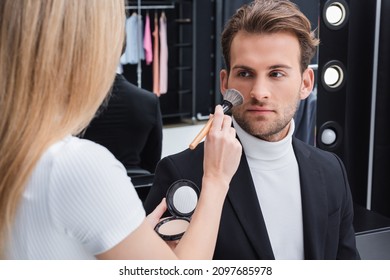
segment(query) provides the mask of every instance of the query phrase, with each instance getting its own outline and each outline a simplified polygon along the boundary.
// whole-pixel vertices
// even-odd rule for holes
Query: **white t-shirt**
[[[24,191],[12,230],[6,253],[7,259],[94,259],[95,255],[106,251],[115,246],[139,226],[145,218],[145,212],[141,202],[122,164],[104,147],[90,141],[68,136],[63,140],[51,146],[43,155],[32,174]]]

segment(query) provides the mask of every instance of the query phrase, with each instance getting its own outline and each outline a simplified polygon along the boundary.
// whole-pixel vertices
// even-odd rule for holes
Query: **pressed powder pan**
[[[200,190],[193,181],[182,179],[173,183],[169,188],[166,195],[166,201],[168,209],[172,216],[164,219],[156,225],[155,230],[160,236],[163,239],[167,241],[171,241],[180,239],[187,229],[189,225],[191,216],[195,210],[198,201]]]

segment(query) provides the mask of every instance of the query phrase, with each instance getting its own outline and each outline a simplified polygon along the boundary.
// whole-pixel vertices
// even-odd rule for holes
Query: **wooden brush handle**
[[[189,146],[190,149],[192,150],[196,148],[197,146],[208,133],[211,127],[213,120],[213,116],[211,116],[206,124],[194,139]]]

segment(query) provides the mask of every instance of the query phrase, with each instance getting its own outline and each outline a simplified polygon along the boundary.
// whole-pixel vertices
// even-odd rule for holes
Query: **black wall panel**
[[[319,49],[317,120],[317,147],[334,152],[340,156],[346,165],[352,192],[355,202],[390,217],[390,188],[387,183],[390,175],[386,168],[389,162],[390,150],[390,137],[388,125],[390,118],[389,108],[390,102],[389,94],[390,60],[389,56],[390,46],[390,22],[387,16],[390,12],[389,1],[366,1],[320,0],[320,24],[319,35],[321,42]],[[333,2],[346,3],[348,11],[348,19],[345,25],[340,29],[329,28],[324,19],[324,9]],[[323,78],[327,63],[335,60],[340,61],[345,71],[346,81],[336,90],[324,85]],[[325,144],[322,140],[322,134],[328,127],[336,132],[336,141],[331,144]],[[377,5],[381,4],[381,12],[377,15]],[[380,36],[376,37],[376,30]]]
[[[373,50],[375,19],[375,1],[361,3],[357,1],[329,1],[320,0],[320,18],[319,37],[321,41],[319,48],[317,107],[317,147],[334,152],[340,156],[345,163],[349,176],[352,193],[356,202],[365,205],[367,194],[367,177],[369,149],[369,141],[371,102],[373,58]],[[337,28],[330,27],[327,23],[325,18],[326,8],[336,2],[345,4],[346,16],[345,23]],[[330,63],[337,63],[344,72],[344,81],[339,87],[329,88],[324,82],[325,68]],[[326,128],[334,131],[336,135],[336,142],[324,144],[322,138]]]
[[[390,77],[390,19],[388,15],[390,14],[390,0],[382,0],[381,6],[379,52],[378,69],[375,114],[375,122],[373,166],[372,197],[371,209],[377,212],[382,213],[390,218],[390,174],[388,166],[390,165]]]

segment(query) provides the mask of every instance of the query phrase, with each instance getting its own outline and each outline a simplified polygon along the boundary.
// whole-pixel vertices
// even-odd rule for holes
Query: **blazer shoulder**
[[[166,158],[167,161],[168,159],[175,162],[180,161],[192,161],[198,159],[202,159],[203,161],[204,147],[204,143],[202,142],[193,150],[192,150],[188,148],[174,154],[168,155]]]
[[[160,173],[162,171],[166,173],[169,170],[174,170],[182,175],[188,176],[192,173],[191,177],[196,176],[203,172],[203,153],[204,149],[203,147],[203,143],[200,143],[196,149],[192,150],[188,148],[180,152],[166,156],[160,160],[156,169],[156,173]]]
[[[137,86],[126,79],[123,75],[117,74],[113,85],[112,92],[115,97],[124,99],[129,100],[145,101],[145,104],[159,104],[159,98],[152,92],[143,88]]]
[[[292,141],[294,150],[297,156],[304,155],[304,156],[314,158],[319,160],[328,161],[341,161],[337,154],[334,153],[329,151],[323,150],[319,148],[306,143],[295,137],[294,136]]]

